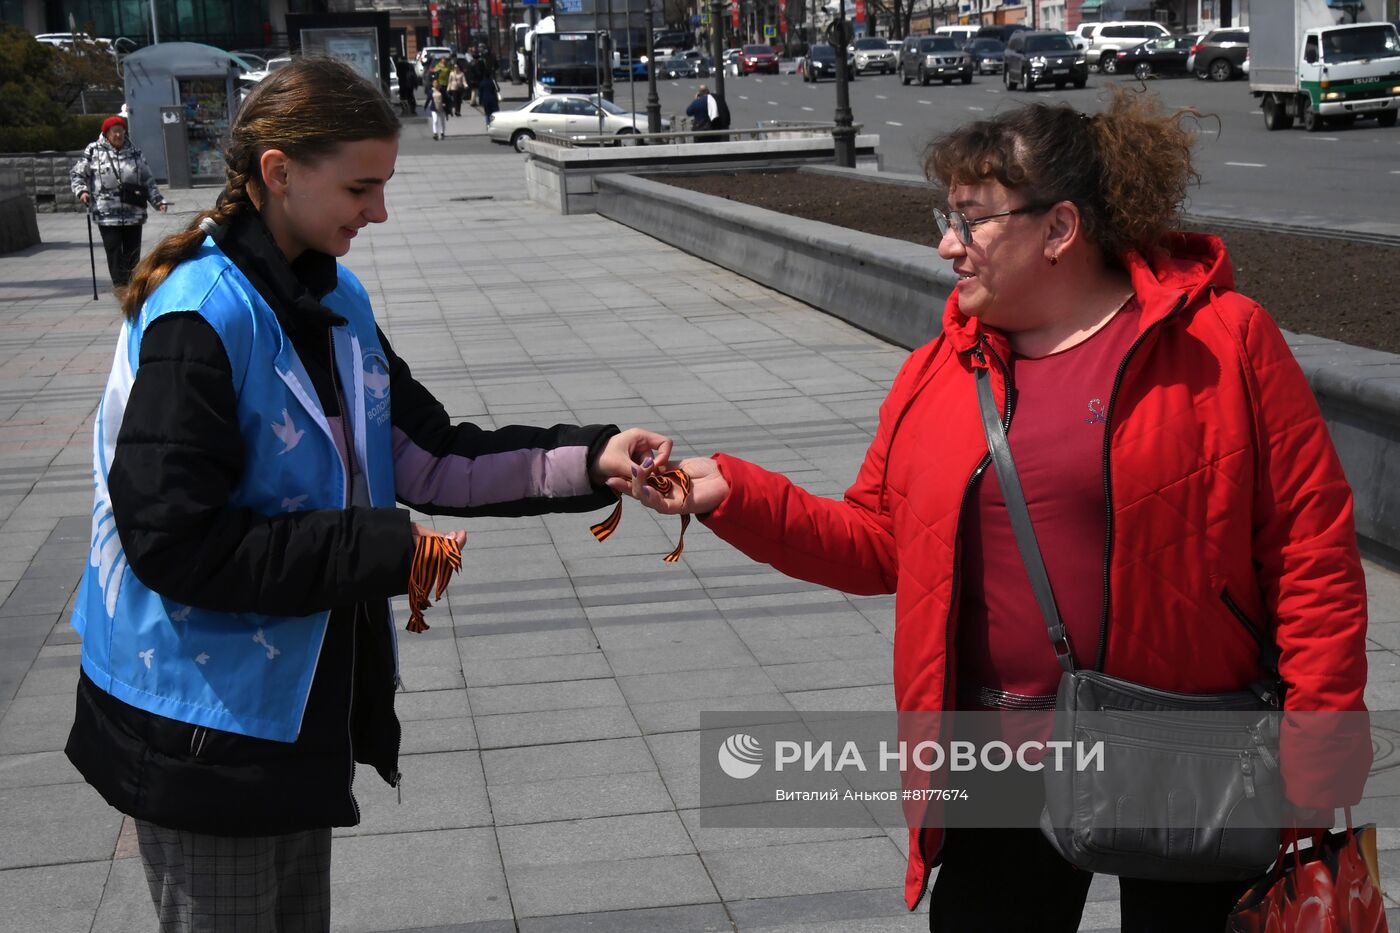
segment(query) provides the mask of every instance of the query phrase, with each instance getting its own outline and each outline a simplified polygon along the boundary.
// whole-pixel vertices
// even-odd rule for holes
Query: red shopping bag
[[[1375,825],[1369,824],[1353,830],[1349,810],[1345,832],[1317,834],[1307,852],[1300,851],[1296,840],[1281,847],[1279,859],[1269,873],[1242,898],[1230,916],[1229,933],[1388,933],[1376,851]]]

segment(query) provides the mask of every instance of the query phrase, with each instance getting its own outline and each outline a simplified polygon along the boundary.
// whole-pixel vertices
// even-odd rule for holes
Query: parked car
[[[771,47],[766,45],[746,45],[741,49],[738,59],[740,74],[745,75],[763,73],[778,75],[779,71],[779,61],[778,57]]]
[[[1243,74],[1244,62],[1248,52],[1249,27],[1231,27],[1214,30],[1208,33],[1193,47],[1189,56],[1187,66],[1198,78],[1225,81]]]
[[[628,136],[648,132],[647,114],[630,112],[598,95],[559,94],[539,97],[516,110],[497,111],[486,133],[493,142],[510,144],[518,151],[523,151],[524,142],[545,133],[567,136],[599,133],[600,106],[602,114],[602,133],[616,137],[617,143],[625,142]],[[662,131],[670,131],[670,121],[663,116],[661,125]]]
[[[899,72],[901,84],[906,85],[912,80],[917,80],[922,85],[926,85],[932,80],[940,78],[945,85],[957,77],[964,84],[971,84],[973,72],[972,59],[959,45],[957,40],[948,36],[907,37],[900,55]]]
[[[852,47],[854,62],[853,74],[860,74],[878,70],[881,75],[894,73],[897,68],[898,56],[889,47],[887,40],[877,37],[862,37],[854,40]]]
[[[1085,54],[1075,48],[1069,35],[1055,31],[1027,31],[1014,34],[1005,50],[1003,78],[1007,91],[1020,87],[1029,92],[1042,83],[1052,83],[1059,89],[1071,83],[1077,88],[1084,88],[1087,82],[1089,66]]]
[[[1111,74],[1116,72],[1118,52],[1136,46],[1149,39],[1162,39],[1171,37],[1169,30],[1161,24],[1153,21],[1111,21],[1094,24],[1085,36],[1081,27],[1081,33],[1076,34],[1076,48],[1080,48],[1085,53],[1087,60],[1104,73]]]
[[[1002,72],[1004,63],[1005,44],[999,40],[991,38],[980,38],[972,41],[965,49],[972,61],[974,71],[979,74],[994,74]]]
[[[1200,35],[1195,33],[1163,39],[1153,39],[1127,50],[1120,51],[1117,56],[1115,72],[1123,74],[1132,74],[1141,81],[1155,75],[1188,74],[1187,62],[1191,49],[1199,39]]]
[[[903,40],[899,39],[889,39],[887,42],[888,46],[895,54],[897,59],[903,45]]]
[[[698,77],[709,77],[713,72],[713,63],[710,56],[696,49],[692,49],[679,54],[683,57],[695,64],[696,72]]]

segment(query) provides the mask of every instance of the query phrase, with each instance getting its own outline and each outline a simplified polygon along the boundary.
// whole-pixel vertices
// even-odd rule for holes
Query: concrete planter
[[[69,178],[70,169],[83,156],[81,150],[70,152],[49,151],[37,153],[0,155],[0,173],[13,172],[18,176],[22,190],[32,201],[35,211],[39,213],[74,212],[83,210],[81,203],[72,195]]]
[[[833,161],[833,141],[829,132],[791,132],[755,140],[616,147],[564,147],[537,140],[525,142],[528,198],[567,214],[590,213],[595,210],[598,177],[618,173],[646,173],[784,166]],[[856,140],[857,171],[864,173],[879,171],[878,135],[857,135]]]
[[[796,298],[900,346],[914,348],[937,335],[941,311],[956,279],[934,249],[785,215],[629,175],[613,174],[595,178],[597,212]],[[1357,531],[1369,553],[1400,566],[1400,356],[1357,347],[1322,338],[1284,333],[1317,396],[1354,493]],[[924,183],[915,176],[883,177],[862,171],[861,180],[910,186]],[[847,174],[851,170],[813,167],[797,171]]]

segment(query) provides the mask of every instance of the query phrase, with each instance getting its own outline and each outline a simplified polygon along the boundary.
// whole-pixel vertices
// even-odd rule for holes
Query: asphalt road
[[[1150,79],[1147,86],[1171,108],[1193,107],[1207,115],[1198,122],[1197,167],[1203,181],[1192,190],[1189,212],[1280,223],[1327,226],[1400,235],[1400,128],[1381,129],[1371,120],[1310,135],[1300,129],[1269,133],[1244,80],[1216,84],[1187,77]],[[1089,113],[1104,106],[1109,85],[1141,86],[1134,78],[1091,74],[1088,88],[1006,92],[999,75],[978,76],[971,85],[902,86],[896,76],[866,75],[851,84],[851,104],[856,122],[868,133],[878,133],[884,171],[919,173],[924,149],[937,136],[961,124],[1027,102],[1067,102]],[[753,125],[761,119],[831,121],[835,104],[835,83],[805,84],[796,74],[773,76],[726,77],[726,93],[735,126]],[[657,82],[663,113],[680,115],[693,96],[700,80]],[[630,107],[634,88],[637,111],[645,112],[646,82],[617,82],[614,100]],[[486,143],[462,141],[474,151]]]

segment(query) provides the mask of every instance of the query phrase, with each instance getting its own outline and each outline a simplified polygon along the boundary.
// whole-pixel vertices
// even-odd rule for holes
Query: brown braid
[[[296,161],[309,163],[332,154],[341,144],[366,139],[386,139],[398,136],[400,122],[381,90],[341,62],[324,58],[301,58],[259,82],[240,107],[225,148],[226,183],[212,210],[199,212],[185,229],[164,238],[137,265],[129,285],[121,294],[121,310],[126,320],[135,321],[147,299],[180,263],[194,256],[208,235],[199,225],[208,217],[222,228],[254,203],[254,188],[261,194],[261,154],[271,149],[279,149]]]

